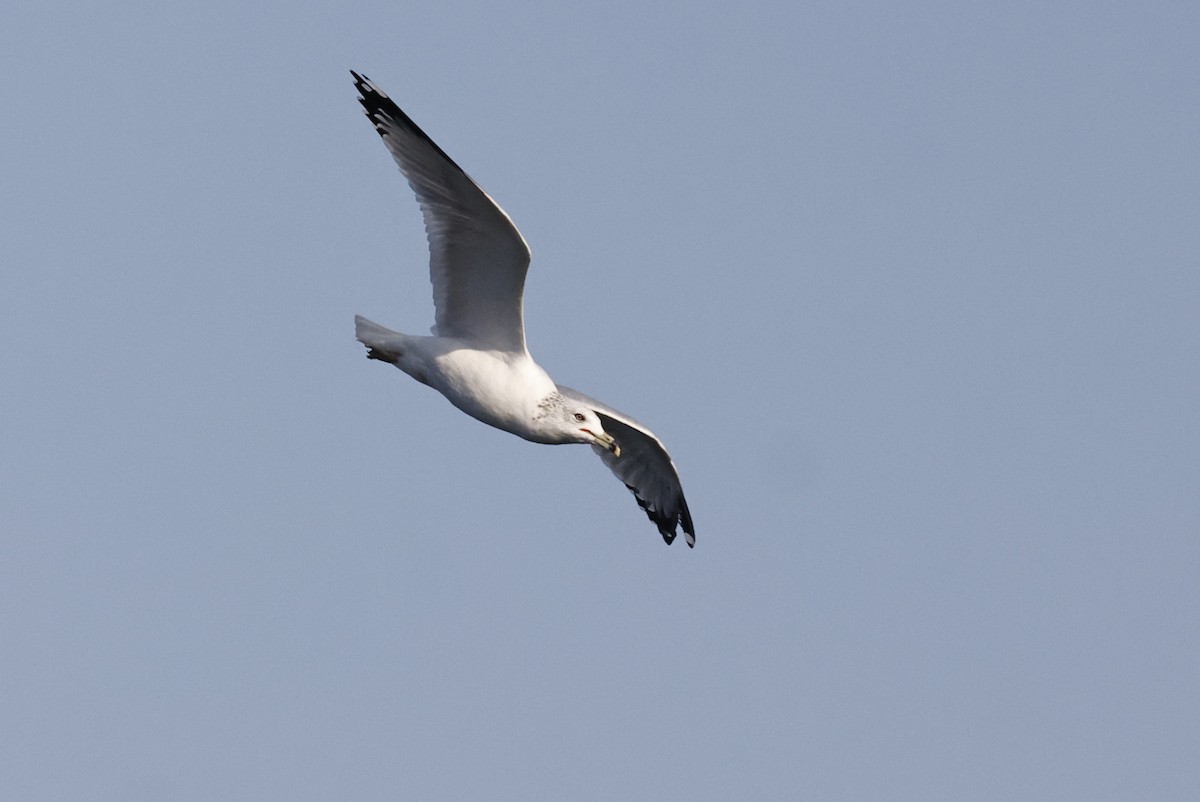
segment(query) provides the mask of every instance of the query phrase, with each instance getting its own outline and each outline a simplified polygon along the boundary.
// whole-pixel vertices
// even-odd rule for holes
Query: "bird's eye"
[[[584,414],[576,412],[578,413],[574,413],[574,417],[576,421],[582,422],[586,419]]]

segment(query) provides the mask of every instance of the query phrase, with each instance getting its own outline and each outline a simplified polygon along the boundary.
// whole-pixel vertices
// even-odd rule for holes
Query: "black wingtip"
[[[689,509],[686,501],[681,494],[680,498],[681,508],[679,519],[686,537],[686,541],[689,548],[695,548],[696,537],[693,524]]]
[[[380,136],[387,139],[389,127],[393,126],[423,140],[446,161],[456,169],[465,174],[461,167],[442,150],[388,95],[366,76],[350,70],[360,95],[359,100],[367,116]]]
[[[359,91],[360,95],[365,95],[370,92],[373,85],[368,77],[350,69],[350,74],[353,76],[356,88]]]
[[[695,548],[695,534],[690,514],[685,501],[681,499],[682,507],[679,513],[669,516],[657,509],[652,508],[650,504],[641,498],[633,486],[626,484],[639,506],[656,526],[666,544],[671,545],[677,536],[677,528],[681,523],[689,548]]]

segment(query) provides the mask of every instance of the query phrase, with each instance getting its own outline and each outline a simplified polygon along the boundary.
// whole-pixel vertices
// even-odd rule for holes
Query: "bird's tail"
[[[403,355],[405,335],[382,326],[359,315],[355,315],[356,339],[365,345],[368,349],[368,357],[396,364]]]

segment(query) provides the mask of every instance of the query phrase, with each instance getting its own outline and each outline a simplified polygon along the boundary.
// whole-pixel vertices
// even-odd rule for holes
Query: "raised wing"
[[[529,246],[506,213],[380,89],[367,78],[352,71],[362,106],[417,197],[424,219],[431,254],[430,271],[436,313],[434,334],[474,341],[481,349],[526,352],[523,324],[523,289],[530,258]]]
[[[558,385],[559,392],[564,396],[588,405],[600,418],[606,432],[615,438],[620,449],[619,458],[600,446],[593,446],[594,451],[634,495],[638,503],[656,525],[665,542],[669,545],[676,538],[676,525],[681,525],[689,547],[695,547],[694,527],[675,465],[660,440],[647,428],[626,415],[571,388]]]

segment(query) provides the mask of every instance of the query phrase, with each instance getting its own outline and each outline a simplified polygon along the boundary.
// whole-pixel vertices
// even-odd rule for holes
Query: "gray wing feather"
[[[600,446],[593,446],[593,450],[634,495],[638,503],[656,525],[665,542],[670,544],[676,536],[676,526],[682,526],[689,547],[695,546],[695,531],[676,467],[662,443],[648,428],[626,415],[569,387],[558,385],[559,392],[564,396],[589,406],[600,418],[606,432],[615,438],[621,450],[619,458]]]
[[[474,341],[489,349],[517,352],[527,351],[523,329],[523,289],[530,258],[529,246],[506,213],[380,89],[366,78],[352,71],[362,106],[417,197],[424,219],[431,257],[430,272],[436,311],[434,334]]]

